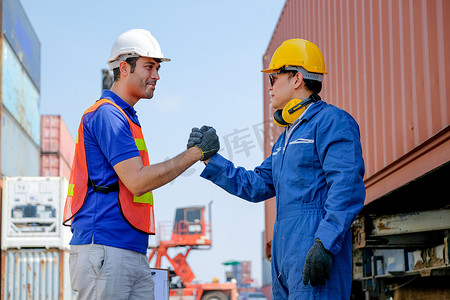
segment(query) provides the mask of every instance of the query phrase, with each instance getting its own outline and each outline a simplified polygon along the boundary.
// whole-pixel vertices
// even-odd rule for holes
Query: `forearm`
[[[222,188],[229,193],[251,202],[259,202],[273,197],[275,193],[271,176],[270,163],[266,161],[259,167],[252,171],[247,170],[241,167],[236,167],[229,161],[218,154],[215,155],[200,176],[211,181]]]
[[[180,175],[195,163],[201,159],[202,155],[198,148],[193,147],[175,157],[167,161],[153,165],[148,166],[143,169],[143,179],[145,179],[142,185],[142,190],[153,190],[162,186],[170,182],[176,178]]]
[[[145,166],[141,165],[135,168],[123,168],[123,166],[118,166],[120,163],[114,167],[119,177],[125,185],[134,195],[139,196],[147,192],[158,188],[168,183],[176,178],[190,167],[202,157],[202,154],[198,148],[193,147],[175,157],[167,161],[153,165]]]
[[[121,162],[115,165],[114,168],[117,174],[126,187],[136,196],[142,195],[149,191],[156,189],[168,183],[176,178],[193,165],[196,161],[207,159],[216,153],[220,148],[218,137],[214,128],[202,125],[202,129],[194,128],[189,137],[187,146],[188,150],[169,160],[155,165],[144,166],[140,157],[135,157]]]

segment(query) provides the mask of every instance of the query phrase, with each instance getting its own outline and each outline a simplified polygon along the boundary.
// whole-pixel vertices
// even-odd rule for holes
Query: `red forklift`
[[[205,206],[189,206],[191,207],[177,208],[175,215],[175,221],[173,223],[160,222],[158,227],[157,238],[158,246],[152,247],[152,251],[149,256],[149,264],[156,255],[155,268],[161,268],[161,260],[163,256],[169,261],[173,268],[170,272],[169,295],[169,300],[238,300],[238,295],[236,283],[220,283],[216,282],[197,284],[191,282],[196,278],[186,260],[191,250],[207,250],[211,248],[211,215],[209,217],[209,223],[205,218]],[[174,258],[170,257],[167,250],[171,248],[176,249],[178,253]],[[210,202],[208,211],[211,214],[211,203]]]

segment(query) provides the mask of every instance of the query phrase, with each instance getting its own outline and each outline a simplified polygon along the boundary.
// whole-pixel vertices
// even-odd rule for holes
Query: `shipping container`
[[[18,250],[9,250],[1,252],[2,265],[1,270],[1,299],[28,300],[43,300],[52,299],[71,300],[77,298],[75,292],[72,291],[70,286],[69,263],[69,252],[66,250],[44,249],[22,249]]]
[[[252,281],[251,274],[251,261],[241,261],[236,264],[232,266],[233,278],[236,279],[237,283],[238,289],[242,287],[249,287],[253,280]]]
[[[359,1],[341,0],[287,0],[262,60],[263,68],[267,68],[273,53],[283,41],[293,38],[303,38],[311,41],[319,47],[324,55],[326,70],[321,96],[323,100],[349,112],[359,123],[366,170],[364,179],[367,193],[364,207],[354,225],[355,233],[355,284],[359,283],[365,297],[407,297],[409,288],[426,285],[428,276],[432,276],[435,282],[448,281],[450,273],[449,250],[449,240],[450,218],[444,219],[443,223],[434,221],[443,215],[448,216],[450,200],[446,188],[450,178],[450,20],[450,1],[442,0],[413,1],[407,0],[382,1],[378,0]],[[283,129],[271,123],[273,110],[270,106],[268,94],[268,76],[263,77],[264,92],[265,156],[271,154],[271,148]],[[276,211],[274,199],[266,202],[266,254],[270,256],[270,248]],[[431,298],[440,293],[449,293],[443,284],[438,284],[429,294]],[[379,226],[388,226],[396,223],[399,230],[376,231]],[[403,294],[396,288],[412,278],[416,281],[402,288]],[[399,263],[395,268],[386,264],[394,260]],[[420,228],[411,228],[415,223]]]
[[[262,286],[260,290],[261,290],[262,293],[266,296],[267,300],[272,300],[271,293],[271,285],[266,285]]]
[[[40,143],[40,96],[39,91],[32,82],[16,55],[12,50],[8,42],[3,39],[2,48],[2,72],[1,81],[2,87],[1,92],[2,102],[4,107],[38,146]]]
[[[2,109],[1,114],[1,149],[0,153],[1,159],[1,175],[13,177],[20,176],[39,176],[40,168],[40,148],[23,129],[11,115],[6,110]]]
[[[38,90],[40,90],[40,80],[41,66],[40,62],[41,58],[41,47],[40,42],[22,6],[19,0],[3,0],[1,2],[2,6],[0,12],[2,16],[3,23],[1,25],[3,35],[7,39],[17,57],[23,65],[30,78]]]
[[[75,142],[66,125],[60,115],[43,115],[41,118],[41,169],[40,176],[62,176],[69,180],[75,148]]]
[[[2,227],[1,246],[3,250],[13,248],[27,248],[32,247],[49,248],[68,249],[71,236],[70,228],[62,225],[62,217],[68,186],[67,180],[61,177],[3,177],[2,204]]]
[[[266,233],[262,232],[261,241],[261,258],[262,258],[261,262],[262,278],[261,286],[263,287],[268,286],[272,286],[272,274],[270,262],[268,258],[266,256],[266,251],[265,234]],[[266,297],[268,296],[265,292]]]
[[[75,143],[74,139],[70,133],[64,121],[61,116],[57,115],[41,115],[41,150],[42,154],[56,154],[60,155],[67,165],[71,165],[73,160],[75,147]]]
[[[367,203],[447,162],[450,156],[449,125],[450,121],[450,89],[446,88],[450,81],[450,19],[444,17],[450,14],[450,2],[442,0],[418,1],[397,0],[393,1],[335,1],[287,0],[263,59],[263,68],[267,67],[274,51],[284,40],[292,38],[304,38],[316,43],[323,53],[327,70],[321,95],[324,100],[348,111],[359,122],[366,169]],[[283,129],[266,122],[266,157],[270,152],[271,146]],[[264,120],[271,120],[273,111],[269,104],[267,76],[264,76]]]
[[[41,154],[41,161],[40,163],[41,167],[40,176],[49,177],[47,176],[54,177],[63,177],[69,180],[70,176],[71,169],[71,165],[66,162],[63,157],[57,154]]]

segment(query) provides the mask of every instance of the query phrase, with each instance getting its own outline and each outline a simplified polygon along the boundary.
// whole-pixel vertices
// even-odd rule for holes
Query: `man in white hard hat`
[[[142,98],[152,99],[159,76],[160,63],[169,59],[165,58],[156,39],[147,30],[133,29],[120,35],[114,43],[108,63],[114,74],[114,82],[110,90],[105,90],[98,101],[85,111],[78,131],[75,155],[69,183],[69,190],[64,211],[64,225],[70,226],[73,233],[69,260],[72,289],[78,292],[78,299],[153,299],[154,285],[146,254],[148,246],[148,236],[155,233],[155,228],[152,190],[162,186],[173,180],[198,160],[205,160],[218,151],[219,143],[215,130],[206,126],[204,134],[212,136],[207,143],[194,143],[191,137],[188,141],[188,149],[171,160],[154,165],[149,165],[148,154],[139,121],[133,106]]]

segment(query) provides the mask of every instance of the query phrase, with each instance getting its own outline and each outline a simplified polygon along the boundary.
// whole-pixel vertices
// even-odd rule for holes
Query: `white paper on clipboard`
[[[167,269],[151,268],[152,276],[155,284],[154,287],[154,292],[155,300],[168,300],[169,298],[169,270]]]

